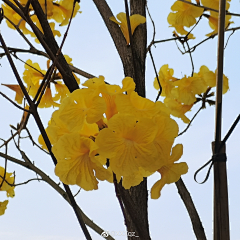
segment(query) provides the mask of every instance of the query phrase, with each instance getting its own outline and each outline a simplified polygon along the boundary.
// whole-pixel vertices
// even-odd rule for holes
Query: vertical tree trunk
[[[146,24],[140,24],[136,29],[133,35],[133,39],[132,46],[128,46],[128,48],[132,47],[132,55],[130,61],[122,61],[124,69],[125,76],[129,76],[133,78],[136,84],[136,90],[140,96],[145,97],[145,62],[146,58],[147,38],[147,33]],[[150,239],[148,219],[148,200],[147,183],[147,179],[144,179],[142,183],[137,186],[131,187],[128,191],[121,187],[121,193],[123,198],[123,202],[126,208],[127,206],[126,201],[131,201],[135,207],[134,210],[137,217],[141,224],[140,228],[143,230],[143,236],[138,237],[137,239],[146,240]],[[135,14],[139,14],[146,17],[146,0],[130,0],[130,9],[131,15]],[[136,232],[135,236],[138,236],[138,233],[136,229],[136,225],[133,221],[128,213],[128,209],[127,209],[125,219],[127,227],[127,232]],[[128,239],[132,239],[135,237],[128,236]],[[131,64],[129,67],[129,62]]]

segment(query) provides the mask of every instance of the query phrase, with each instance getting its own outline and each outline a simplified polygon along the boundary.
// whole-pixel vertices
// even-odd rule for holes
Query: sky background
[[[68,240],[85,239],[71,208],[60,195],[44,182],[34,182],[15,188],[16,197],[9,200],[8,208],[4,215],[0,217],[0,240]],[[74,19],[67,39],[63,48],[63,52],[71,57],[75,66],[95,76],[103,75],[108,83],[120,84],[124,76],[121,62],[111,38],[95,6],[92,1],[82,0],[80,5],[82,13],[77,15]],[[186,161],[189,167],[189,172],[182,177],[192,197],[201,219],[208,239],[212,239],[213,203],[213,176],[212,172],[207,182],[201,185],[196,183],[193,178],[194,172],[212,157],[211,143],[214,139],[215,108],[207,106],[196,118],[187,132],[176,139],[175,143],[182,143],[184,147],[184,153],[180,161]],[[175,183],[164,187],[158,200],[149,199],[149,218],[150,230],[152,239],[185,240],[195,239],[190,220],[184,205],[178,194]],[[82,190],[76,198],[79,205],[88,217],[105,230],[112,232],[126,231],[123,218],[115,194],[113,185],[106,182],[99,182],[99,190],[86,192]],[[239,46],[240,31],[236,31],[231,37],[225,51],[224,64],[224,73],[229,79],[230,90],[223,98],[222,136],[224,137],[233,122],[240,112],[239,91],[240,87],[239,78],[240,51]],[[240,180],[239,167],[239,159],[240,127],[238,126],[226,144],[229,197],[229,207],[231,238],[235,240],[240,239],[240,231],[239,184]],[[178,50],[175,41],[158,44],[152,50],[157,70],[165,64],[174,69],[174,76],[180,78],[185,75],[190,76],[192,69],[189,55],[183,55]],[[148,1],[148,6],[156,27],[156,40],[171,38],[173,29],[168,27],[167,19],[173,0],[168,1]],[[197,73],[202,65],[206,65],[210,70],[215,71],[217,64],[217,37],[212,40],[207,41],[196,49],[193,54],[194,66]],[[20,121],[22,112],[1,96],[0,101],[0,138],[7,139],[11,134],[9,124],[15,125]],[[21,148],[38,167],[43,170],[57,182],[60,182],[54,174],[54,167],[50,158],[31,144],[30,140],[26,139],[21,141]],[[8,46],[22,48],[28,48],[27,44],[19,37],[16,31],[9,29],[4,20],[1,25],[1,32]],[[147,56],[146,83],[147,97],[152,100],[156,98],[157,92],[153,87],[153,82],[155,75],[149,56]],[[8,172],[16,171],[16,183],[22,182],[36,177],[34,173],[8,161]],[[2,58],[0,62],[0,83],[15,84],[16,81],[6,59]],[[205,38],[205,34],[211,32],[207,19],[203,18],[194,31],[197,40],[188,41],[191,47]],[[124,10],[124,1],[107,0],[115,16]],[[42,69],[46,69],[46,59],[25,54],[18,54],[24,60],[30,59],[39,63]],[[53,108],[39,111],[45,126],[49,120],[53,111]],[[29,128],[35,140],[37,140],[39,133],[34,121],[30,117]],[[21,159],[20,154],[11,142],[8,149],[8,154],[17,158]],[[231,0],[230,12],[240,13],[240,6],[239,1]],[[159,178],[160,174],[155,174],[148,178],[148,191]],[[152,24],[147,16],[148,44],[152,38]],[[14,99],[14,93],[5,87],[0,85],[0,91]],[[21,76],[24,70],[24,65],[20,61],[15,61]],[[195,105],[187,115],[190,119],[201,105]],[[93,240],[104,239],[90,229]],[[186,126],[180,119],[176,119],[181,132]],[[233,27],[240,26],[240,20],[235,16]],[[5,192],[0,192],[0,202],[6,199]],[[198,175],[200,180],[205,177],[206,169]],[[4,166],[4,159],[0,159],[0,166]],[[78,187],[72,187],[73,193],[78,191]],[[125,239],[125,237],[113,236],[117,239]],[[82,84],[86,79],[80,76]],[[37,49],[41,49],[41,45],[36,45]],[[57,38],[58,43],[63,38]],[[1,152],[6,151],[2,147]],[[226,38],[230,35],[229,31]]]

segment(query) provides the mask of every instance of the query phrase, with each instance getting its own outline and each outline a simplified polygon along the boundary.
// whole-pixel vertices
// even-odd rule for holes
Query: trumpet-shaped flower
[[[124,78],[122,82],[123,86],[122,89],[117,85],[111,85],[105,84],[103,75],[98,77],[100,78],[93,78],[88,80],[83,84],[82,85],[87,87],[90,89],[94,90],[98,95],[100,92],[106,104],[106,109],[105,113],[108,120],[113,116],[120,111],[117,109],[116,102],[116,97],[120,95],[124,92],[128,92],[129,93],[135,90],[135,84],[132,78],[128,77]]]
[[[184,123],[189,123],[190,121],[185,115],[186,112],[190,111],[191,107],[192,109],[193,104],[189,105],[186,105],[179,102],[175,99],[166,98],[164,99],[164,103],[169,109],[171,114],[176,117],[181,118]]]
[[[121,30],[127,42],[127,46],[130,42],[128,27],[126,16],[126,15],[127,14],[122,12],[117,15],[118,22],[114,16],[110,17],[110,20],[114,22],[119,25],[120,25]],[[133,34],[137,26],[146,22],[146,18],[145,17],[138,14],[135,14],[131,16],[130,17],[131,33]]]
[[[165,165],[158,170],[158,171],[161,175],[161,179],[156,182],[153,186],[151,190],[151,198],[154,199],[158,199],[160,196],[161,191],[165,184],[170,184],[176,182],[180,179],[181,175],[186,174],[188,170],[188,166],[185,162],[179,163],[175,163],[182,155],[183,149],[183,145],[179,144],[174,147],[173,147],[171,156],[169,156],[167,160]]]
[[[0,202],[0,216],[4,214],[6,209],[7,209],[7,206],[9,201],[7,200],[3,201],[5,202]]]
[[[60,138],[58,142],[53,146],[52,150],[57,159],[58,162],[55,169],[55,173],[60,179],[64,183],[68,185],[74,185],[76,184],[85,190],[91,190],[98,189],[98,182],[96,177],[98,174],[101,180],[105,180],[109,179],[111,175],[111,170],[105,169],[95,157],[97,153],[98,147],[94,141],[89,138],[83,137],[77,133],[72,133],[70,134],[66,134]]]
[[[79,127],[75,126],[72,128],[67,124],[59,118],[59,110],[56,110],[52,115],[50,122],[49,120],[48,126],[46,129],[46,131],[52,145],[54,145],[59,140],[61,136],[71,133],[76,132],[75,129],[78,129],[77,134],[78,132],[81,136],[88,137],[95,136],[98,134],[99,130],[98,131],[98,126],[96,123],[90,124],[85,121],[87,120],[85,120],[82,125],[81,122]],[[42,137],[42,135],[40,135],[38,139],[39,142],[44,149],[48,149],[47,148],[44,141]]]
[[[158,169],[161,164],[159,161],[157,149],[153,141],[157,133],[157,129],[152,120],[147,118],[137,118],[133,115],[117,114],[111,118],[108,122],[108,128],[102,129],[96,138],[96,142],[99,147],[98,151],[101,158],[109,159],[111,169],[116,175],[118,180],[122,177],[128,176],[128,177],[139,173],[139,168],[141,168],[152,173]],[[142,181],[136,182],[134,179],[134,182],[128,184],[132,186],[139,184]]]
[[[174,70],[168,67],[168,64],[165,64],[160,68],[158,76],[159,76],[159,80],[162,88],[162,91],[161,96],[166,96],[171,98],[172,97],[172,93],[171,93],[173,88],[175,87],[173,83],[174,82],[178,79],[174,77],[173,78]],[[157,78],[155,78],[154,81],[154,88],[157,90],[161,89],[160,88],[159,84],[157,80]]]
[[[16,92],[15,99],[16,102],[20,104],[22,104],[22,101],[24,97],[24,95],[22,91],[20,86],[19,85],[11,84],[1,84],[7,87]]]
[[[202,15],[203,11],[203,9],[186,3],[178,1],[177,1],[172,5],[171,10],[175,12],[170,12],[167,19],[169,24],[173,26],[176,25],[190,27],[196,23],[196,18],[200,17]],[[187,0],[190,2],[191,2],[191,0]]]
[[[168,116],[165,116],[161,114],[158,114],[154,116],[153,120],[154,122],[157,127],[157,133],[155,138],[154,141],[155,146],[157,147],[158,153],[159,162],[161,162],[161,165],[164,165],[166,160],[168,157],[172,147],[174,141],[178,134],[179,129],[177,123],[172,119]]]
[[[39,2],[44,12],[46,11],[46,7],[44,6],[47,6],[47,10],[46,15],[48,20],[52,19],[59,23],[61,23],[60,26],[68,25],[72,11],[73,5],[74,0],[61,0],[57,1],[47,0],[40,0]],[[34,33],[27,29],[25,20],[22,19],[12,8],[5,4],[2,6],[4,10],[4,15],[11,21],[7,21],[7,24],[10,28],[15,29],[15,25],[19,27],[22,30],[23,34],[30,34],[34,39],[35,37],[35,42],[39,43],[39,41]],[[40,30],[41,31],[43,31],[40,23],[36,15],[37,14],[31,14],[31,19]],[[60,32],[57,30],[55,30],[55,22],[50,22],[49,24],[54,36],[61,36]],[[78,2],[76,2],[73,17],[75,17],[80,8]],[[27,0],[19,0],[23,7],[27,4]],[[31,5],[29,7],[29,11],[33,12],[33,9]],[[14,5],[16,5],[14,1],[10,0]],[[10,23],[12,22],[13,24]]]
[[[175,99],[176,99],[180,102],[185,103],[183,104],[189,105],[193,104],[196,100],[195,94],[200,94],[206,92],[207,86],[201,77],[186,77],[185,75],[185,77],[175,82],[174,83],[175,86],[178,86],[178,88],[176,88],[172,89],[172,93]]]
[[[12,173],[5,172],[5,169],[4,168],[0,166],[0,182],[2,182],[3,180],[4,174],[5,173],[5,180],[4,181],[0,189],[0,191],[6,191],[8,197],[14,197],[15,195],[14,188],[15,188],[14,186],[10,186],[9,184],[13,184],[14,182],[14,176],[12,176]]]
[[[96,92],[90,89],[77,89],[66,98],[63,101],[59,109],[59,118],[72,129],[76,130],[77,131],[81,129],[85,119],[89,123],[95,123],[99,121],[102,117],[106,109],[106,105],[104,101],[101,97],[96,94]]]
[[[132,114],[136,116],[137,117],[144,117],[151,118],[160,112],[163,114],[170,115],[168,110],[164,105],[163,103],[159,102],[154,103],[154,102],[148,99],[144,98],[140,96],[135,92],[134,91],[127,95],[123,94],[116,95],[116,102],[117,108],[120,113],[128,114]]]
[[[209,25],[214,31],[210,33],[206,34],[206,36],[210,36],[218,33],[218,13],[211,11],[210,17],[209,15],[203,15],[207,17],[209,21]],[[226,30],[229,26],[229,25],[233,23],[234,22],[230,21],[231,17],[231,15],[226,15],[225,20],[225,28]]]
[[[219,0],[210,0],[212,1],[206,0],[201,0],[202,5],[206,7],[218,10],[219,8]],[[230,6],[230,3],[228,3],[232,0],[226,0],[226,10],[228,10]]]
[[[60,0],[60,1],[53,5],[53,8],[51,18],[53,18],[56,22],[60,23],[60,26],[64,26],[68,24],[70,19],[73,7],[73,4],[74,0]],[[79,11],[80,7],[80,6],[78,2],[77,1],[75,7],[74,11],[73,16],[74,18]]]
[[[199,72],[193,76],[198,76],[202,78],[206,84],[207,86],[212,87],[216,86],[216,74],[208,69],[208,67],[207,67],[203,65],[202,67],[201,65]]]
[[[54,102],[52,95],[52,93],[50,87],[47,87],[44,94],[43,93],[43,97],[42,97],[40,102],[38,106],[40,108],[48,108],[54,106],[54,107],[58,107],[59,105],[58,103]]]

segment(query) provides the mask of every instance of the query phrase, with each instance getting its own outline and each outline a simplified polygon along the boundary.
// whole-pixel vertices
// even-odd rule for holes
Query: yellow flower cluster
[[[58,101],[62,102],[62,101],[69,93],[69,91],[65,84],[61,81],[62,77],[60,73],[54,71],[54,72],[42,98],[39,105],[39,108],[44,108],[55,107],[59,106]],[[25,70],[23,74],[23,79],[26,85],[25,87],[28,92],[30,96],[35,97],[37,93],[43,79],[47,71],[41,69],[38,63],[33,63],[30,59],[26,61]],[[19,85],[3,84],[5,86],[16,92],[15,101],[21,104],[24,96],[21,89]],[[67,62],[72,65],[72,60],[69,56],[65,55],[64,56]],[[54,86],[56,93],[53,98],[51,86]],[[74,76],[79,85],[80,83],[80,79],[73,73]],[[50,59],[47,62],[47,68],[50,69]]]
[[[174,140],[178,133],[178,125],[170,116],[168,109],[160,102],[155,103],[147,99],[141,97],[134,91],[135,84],[132,78],[128,77],[124,78],[122,82],[122,86],[105,84],[103,76],[87,80],[83,85],[85,88],[76,90],[63,100],[58,110],[54,112],[46,130],[51,142],[53,145],[52,150],[58,161],[55,170],[56,175],[66,184],[76,184],[86,190],[98,189],[98,180],[105,180],[112,182],[114,172],[118,182],[122,180],[122,184],[126,189],[139,184],[142,180],[157,171],[161,173],[162,169],[171,169],[167,172],[163,174],[177,181],[181,175],[186,173],[188,169],[186,163],[182,163],[184,167],[171,170],[174,165],[171,154],[175,156],[174,161],[178,160],[182,154],[182,147],[178,147],[172,153],[172,147]],[[40,135],[39,141],[45,149],[44,141]],[[160,196],[160,189],[155,188],[154,192],[158,191]],[[178,179],[171,177],[173,173]]]
[[[187,2],[192,3],[192,1],[190,0],[186,0],[186,2],[178,1],[177,1],[172,5],[171,10],[174,12],[170,12],[167,19],[169,24],[170,24],[170,27],[174,27],[175,29],[174,33],[177,35],[177,33],[181,35],[187,35],[188,31],[184,29],[184,27],[188,27],[188,28],[192,26],[196,23],[196,19],[200,17],[202,15],[208,18],[210,27],[214,30],[214,31],[208,34],[206,34],[206,36],[210,36],[218,33],[218,12],[208,10],[208,9],[204,10],[204,8],[202,8],[186,3]],[[219,9],[219,0],[201,0],[201,4],[207,8],[211,8],[217,10]],[[225,22],[225,28],[227,29],[232,22],[230,21],[231,17],[230,15],[226,15]],[[226,10],[228,10],[230,6],[230,1],[232,0],[227,0],[226,6]],[[192,33],[188,35],[189,40],[190,39],[194,39],[195,38]],[[206,14],[203,14],[204,11],[210,11],[210,15]],[[196,0],[198,6],[199,4],[200,6],[200,1]]]
[[[4,168],[0,166],[0,182],[1,184],[0,191],[6,191],[7,197],[9,197],[13,198],[15,195],[14,189],[15,187],[8,184],[13,184],[14,182],[14,176],[12,176],[12,173],[8,173],[8,172],[5,173],[5,169]],[[6,200],[2,202],[0,200],[0,216],[4,214],[7,207],[8,201],[9,200]],[[5,175],[4,182],[2,183],[4,175],[5,174]]]
[[[39,2],[42,7],[43,11],[46,12],[47,10],[47,19],[50,20],[54,20],[55,22],[54,22],[50,22],[50,26],[53,32],[54,37],[55,36],[61,36],[61,33],[59,31],[55,30],[55,23],[56,22],[60,23],[60,26],[68,25],[72,11],[73,5],[74,0],[62,0],[54,1],[50,0],[44,1],[46,0],[40,0]],[[2,7],[3,8],[5,17],[11,21],[7,21],[7,24],[9,28],[15,29],[14,25],[18,26],[21,30],[22,30],[23,34],[30,34],[32,38],[33,37],[36,38],[35,40],[38,44],[39,42],[36,37],[34,33],[28,29],[26,22],[10,7],[6,4],[3,4]],[[42,28],[40,23],[37,17],[34,13],[32,8],[30,4],[29,13],[30,15],[32,20],[42,32]],[[80,8],[80,7],[77,1],[74,11],[73,17],[75,17]],[[19,3],[24,7],[28,1],[26,0],[19,0]],[[15,5],[16,5],[13,0],[9,0]]]
[[[201,66],[199,73],[194,73],[193,77],[189,77],[185,76],[181,79],[176,79],[178,78],[173,77],[174,71],[168,67],[168,64],[161,66],[158,77],[162,88],[162,92],[161,96],[165,97],[164,103],[169,110],[172,115],[176,117],[181,118],[184,123],[189,123],[190,120],[185,116],[186,112],[190,111],[193,105],[196,101],[196,95],[204,93],[209,87],[211,88],[216,86],[216,70],[215,73],[211,71],[205,66]],[[228,78],[224,74],[223,81],[223,94],[227,92],[229,88],[228,82]],[[160,88],[157,78],[154,79],[154,85],[155,89],[159,90]]]

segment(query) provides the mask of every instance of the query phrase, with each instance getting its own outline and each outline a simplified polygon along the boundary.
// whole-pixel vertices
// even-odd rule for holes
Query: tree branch
[[[192,200],[191,196],[186,187],[182,179],[181,178],[174,184],[176,184],[178,191],[179,194],[187,210],[191,220],[194,232],[196,236],[197,240],[207,240],[202,224],[196,209]]]

